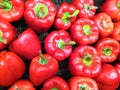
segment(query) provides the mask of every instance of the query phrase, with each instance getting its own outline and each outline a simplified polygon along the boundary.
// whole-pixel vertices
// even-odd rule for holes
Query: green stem
[[[109,56],[113,53],[112,52],[110,48],[104,48],[103,50],[103,54],[107,56]]]
[[[120,2],[117,2],[117,7],[120,8]]]
[[[53,88],[50,90],[60,90],[57,88]]]
[[[79,84],[80,90],[92,90],[92,88],[85,83],[83,84]]]
[[[2,0],[0,3],[0,8],[1,8],[8,12],[9,11],[12,9],[12,5],[9,0]]]
[[[92,55],[90,54],[85,54],[84,56],[83,54],[82,61],[86,66],[90,66],[92,64],[93,60]]]
[[[108,28],[108,24],[104,19],[102,22],[103,27]]]
[[[91,29],[90,25],[84,25],[83,28],[82,28],[85,35],[89,35],[91,33]]]
[[[44,65],[48,63],[48,60],[44,58],[44,57],[40,51],[40,57],[39,64],[40,64]]]
[[[47,16],[48,14],[48,8],[45,4],[39,3],[37,3],[34,8],[34,11],[37,17],[43,18]]]
[[[60,41],[56,41],[57,43],[58,48],[63,49],[64,49],[66,45],[75,45],[77,43],[73,41],[65,42],[62,40],[58,40]]]
[[[98,7],[94,6],[90,6],[90,4],[85,4],[84,6],[84,10],[88,12],[91,10],[98,9]]]
[[[69,23],[71,19],[72,18],[78,15],[79,14],[79,10],[76,10],[72,13],[74,14],[71,14],[68,12],[63,13],[62,17],[62,21],[65,23]]]
[[[3,33],[0,29],[0,42],[4,44],[8,43],[7,42],[7,39],[3,38]]]

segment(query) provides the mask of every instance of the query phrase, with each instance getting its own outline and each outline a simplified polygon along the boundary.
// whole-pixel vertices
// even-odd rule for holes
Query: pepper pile
[[[1,0],[0,3],[0,90],[116,90],[120,85],[120,0],[104,0],[100,7],[94,6],[96,1],[92,0],[74,0],[70,3],[66,2],[62,2],[58,7],[52,0],[26,0],[28,1],[20,0]],[[20,26],[22,28],[17,28]]]

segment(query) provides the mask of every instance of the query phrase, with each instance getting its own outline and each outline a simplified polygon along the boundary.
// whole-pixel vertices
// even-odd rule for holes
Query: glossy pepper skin
[[[24,11],[24,0],[0,0],[0,14],[1,12],[0,17],[10,22],[14,22],[19,20],[23,17]]]
[[[63,2],[59,7],[57,12],[54,24],[54,27],[58,30],[68,30],[71,26],[73,22],[77,19],[77,15],[79,14],[79,11],[74,5],[66,3],[67,2]]]
[[[103,63],[101,72],[97,77],[93,78],[95,79],[98,84],[99,82],[98,87],[99,85],[100,90],[105,90],[104,88],[107,88],[105,89],[108,90],[109,88],[113,88],[109,90],[116,90],[118,88],[119,84],[119,76],[117,71],[114,66],[113,66],[110,64],[104,64]]]
[[[107,14],[111,17],[113,21],[119,21],[120,19],[120,0],[105,0],[105,1],[101,6],[99,12],[102,12]]]
[[[101,70],[101,60],[99,56],[98,55],[97,51],[94,47],[87,45],[81,45],[77,47],[76,47],[72,53],[69,59],[68,64],[68,68],[71,74],[74,75],[78,75],[87,77],[91,77],[91,78],[95,77],[100,74]]]
[[[14,53],[9,51],[4,50],[0,52],[0,86],[4,86],[3,87],[12,85],[14,82],[22,77],[25,71],[25,67],[26,69],[25,64],[23,61],[18,55]]]
[[[6,20],[2,19],[0,19],[0,50],[4,49],[15,39],[17,35],[17,31],[15,27]]]
[[[73,0],[72,4],[76,6],[80,11],[79,15],[77,16],[80,18],[88,18],[92,19],[94,16],[96,12],[97,7],[94,6],[94,0]]]
[[[69,90],[69,88],[67,82],[62,78],[58,76],[53,76],[55,77],[52,77],[45,81],[41,90]]]
[[[23,79],[19,79],[21,80],[17,80],[16,83],[15,81],[13,85],[8,88],[8,90],[36,90],[32,83],[28,80]]]
[[[99,30],[97,26],[94,21],[87,18],[80,18],[74,22],[70,29],[70,35],[73,40],[78,44],[92,44],[96,42],[98,40],[99,36]]]
[[[25,5],[25,9],[24,18],[28,26],[35,30],[37,33],[43,33],[49,30],[50,28],[53,24],[57,10],[56,12],[56,8],[53,2],[49,0],[28,0]]]
[[[97,14],[93,17],[93,19],[94,21],[98,27],[100,32],[100,36],[103,37],[109,36],[113,33],[114,27],[113,21],[112,20],[110,16],[105,13],[99,13]]]
[[[30,29],[32,28],[29,28],[25,29],[10,45],[9,46],[9,50],[10,50],[16,53],[27,60],[32,60],[32,58],[33,58],[38,55],[39,55],[39,51],[40,52],[42,48],[41,47],[41,43],[39,39],[34,31],[35,30]]]
[[[58,61],[50,55],[48,54],[40,54],[40,55],[33,58],[29,68],[29,77],[32,83],[36,86],[41,85],[43,82],[51,77],[56,75],[58,71],[59,67]]]
[[[44,41],[44,47],[46,52],[51,55],[59,61],[63,61],[64,60],[70,56],[72,52],[72,45],[76,44],[74,43],[76,42],[72,41],[68,32],[64,30],[60,30],[58,31],[53,31],[47,35]]]
[[[95,47],[97,50],[98,54],[100,57],[103,63],[104,62],[112,62],[116,60],[118,56],[119,52],[120,48],[119,50],[120,46],[120,45],[118,41],[112,38],[105,37],[100,39],[99,38],[98,43],[97,41]]]
[[[87,77],[75,76],[74,76],[70,78],[68,82],[69,88],[71,90],[99,90],[98,87],[98,86],[95,80],[91,78]]]

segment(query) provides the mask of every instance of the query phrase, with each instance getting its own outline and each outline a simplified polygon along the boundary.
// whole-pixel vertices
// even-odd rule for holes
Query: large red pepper
[[[33,58],[38,55],[39,55],[39,53],[41,50],[41,43],[35,32],[30,28],[28,28],[22,32],[18,37],[19,38],[17,38],[9,45],[9,49],[14,52],[16,53],[27,60],[32,60],[32,58]]]
[[[76,6],[80,11],[79,15],[77,16],[80,18],[88,18],[92,19],[94,16],[96,12],[97,7],[94,6],[94,0],[73,0],[72,4]]]
[[[97,26],[94,21],[87,18],[81,18],[79,19],[73,23],[73,24],[70,29],[70,33],[71,37],[75,42],[76,40],[76,43],[81,44],[92,44],[96,42],[98,40],[99,36],[99,30]]]
[[[71,77],[68,82],[69,88],[71,90],[99,90],[98,87],[98,86],[95,80],[91,78],[87,77],[75,76],[73,77]]]
[[[13,85],[8,88],[8,90],[36,90],[32,83],[28,80],[23,79],[19,79],[21,80],[17,80],[16,83],[15,81]]]
[[[98,43],[97,41],[95,46],[97,50],[98,54],[100,57],[103,63],[104,62],[112,62],[116,60],[118,56],[119,52],[120,48],[119,50],[120,46],[120,45],[118,41],[112,38],[104,37],[106,38],[102,38],[98,40]]]
[[[109,36],[111,35],[113,31],[114,25],[110,16],[109,16],[105,13],[99,13],[97,14],[93,17],[93,18],[95,22],[98,27],[100,32],[100,36],[102,37]]]
[[[39,33],[42,33],[48,31],[52,25],[54,21],[55,17],[57,10],[56,12],[56,7],[52,1],[48,0],[28,0],[25,5],[25,9],[24,18],[28,26],[30,27]]]
[[[106,13],[107,14],[111,17],[113,21],[119,21],[120,19],[120,0],[105,0],[105,2],[101,5],[100,10],[100,12]]]
[[[73,22],[77,19],[77,15],[79,14],[79,11],[74,5],[66,3],[67,2],[63,2],[59,7],[59,8],[57,12],[54,24],[54,27],[59,30],[68,30],[71,26]]]
[[[3,19],[0,19],[0,50],[5,48],[15,39],[17,35],[17,31],[14,26],[7,21]]]
[[[56,75],[58,71],[59,67],[58,61],[50,55],[48,54],[41,54],[40,52],[40,55],[33,58],[31,64],[30,63],[29,73],[29,77],[32,83],[36,86],[41,85],[43,82],[51,77]]]
[[[52,77],[45,81],[41,90],[69,90],[69,88],[67,82],[62,78],[58,76],[53,76],[55,77]]]
[[[25,64],[20,57],[16,54],[12,52],[8,51],[1,51],[0,54],[0,86],[9,86],[13,84],[16,80],[22,77],[25,71]]]
[[[78,75],[83,76],[92,77],[92,78],[100,74],[101,70],[101,61],[100,57],[99,57],[97,52],[95,48],[91,46],[87,45],[81,45],[77,47],[76,47],[71,55],[69,60],[68,65],[69,70],[72,75]]]
[[[98,84],[100,90],[116,90],[118,88],[119,84],[119,76],[117,71],[114,66],[113,66],[110,64],[103,64],[102,69],[100,74],[94,78]]]
[[[24,0],[0,0],[0,18],[6,19],[7,21],[12,22],[20,20],[23,16],[24,12]]]
[[[48,34],[48,37],[47,35],[44,41],[44,45],[46,52],[53,56],[55,58],[60,61],[64,60],[70,56],[72,52],[72,45],[76,44],[74,43],[76,42],[72,41],[69,35],[69,33],[63,30],[58,30],[60,31],[52,31],[52,32]]]

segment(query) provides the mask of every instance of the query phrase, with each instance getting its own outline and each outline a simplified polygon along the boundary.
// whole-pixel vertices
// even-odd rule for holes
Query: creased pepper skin
[[[49,30],[52,25],[53,25],[55,17],[57,11],[55,6],[53,2],[49,0],[28,0],[25,4],[25,10],[24,17],[25,21],[29,27],[30,27],[38,33],[43,33]]]

